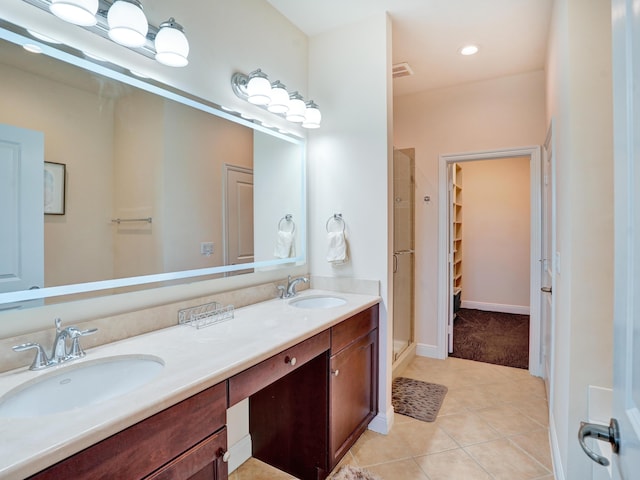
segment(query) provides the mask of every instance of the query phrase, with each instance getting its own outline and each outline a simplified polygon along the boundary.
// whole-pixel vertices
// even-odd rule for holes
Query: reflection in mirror
[[[0,283],[0,309],[40,305],[47,302],[89,297],[199,278],[211,278],[304,261],[304,143],[212,109],[209,105],[166,89],[167,98],[157,94],[158,88],[141,89],[45,55],[28,53],[19,45],[0,39],[0,82],[3,87],[3,105],[0,111],[0,201],[1,234],[0,279],[12,279]],[[43,170],[45,161],[66,165],[65,215],[43,215]],[[286,256],[278,248],[282,229],[296,233]],[[145,87],[137,79],[130,82]]]

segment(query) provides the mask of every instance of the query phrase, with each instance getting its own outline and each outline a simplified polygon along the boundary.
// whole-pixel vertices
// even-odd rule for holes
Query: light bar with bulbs
[[[148,23],[141,2],[137,0],[22,0],[27,3],[49,12],[66,22],[74,24],[155,60],[162,64],[173,67],[182,67],[188,65],[189,44],[181,25],[177,23],[173,17],[156,27]]]
[[[232,76],[231,83],[234,94],[252,104],[257,105],[277,115],[282,116],[293,123],[300,123],[302,127],[312,129],[320,127],[322,117],[318,105],[311,101],[305,102],[302,96],[296,91],[289,93],[280,81],[270,82],[267,76],[260,68],[247,75],[238,72]]]

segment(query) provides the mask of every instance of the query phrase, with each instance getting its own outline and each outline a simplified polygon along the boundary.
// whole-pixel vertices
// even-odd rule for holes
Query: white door
[[[43,190],[44,160],[44,133],[0,124],[0,226],[0,293],[4,293],[44,287],[44,226],[43,213],[44,209]],[[28,302],[19,302],[0,305],[0,310],[24,307]]]
[[[254,243],[253,218],[254,214],[253,201],[253,172],[249,169],[226,165],[226,195],[225,202],[226,206],[225,217],[226,228],[225,249],[225,255],[226,265],[233,265],[254,262]],[[235,272],[245,274],[246,270]]]
[[[541,317],[540,322],[541,333],[540,338],[540,359],[542,367],[542,373],[547,390],[547,398],[553,399],[550,390],[552,383],[550,379],[552,370],[551,365],[552,339],[551,335],[553,322],[552,317],[554,309],[552,296],[554,279],[553,274],[553,255],[554,249],[553,240],[555,233],[553,222],[554,216],[553,189],[554,182],[553,175],[553,153],[552,142],[553,126],[549,130],[548,137],[543,148],[542,169],[542,204],[541,208],[542,216],[542,253],[540,269],[542,290],[540,312]]]
[[[640,93],[640,12],[637,1],[625,0],[612,0],[613,38],[614,134],[615,273],[614,278],[614,367],[613,416],[620,424],[620,453],[613,456],[613,478],[628,480],[637,479],[640,471],[640,169]]]

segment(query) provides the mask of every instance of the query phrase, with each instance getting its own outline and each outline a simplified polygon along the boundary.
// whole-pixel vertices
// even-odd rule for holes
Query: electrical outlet
[[[201,255],[207,256],[211,256],[214,252],[214,243],[212,242],[202,242],[200,247],[200,251]]]

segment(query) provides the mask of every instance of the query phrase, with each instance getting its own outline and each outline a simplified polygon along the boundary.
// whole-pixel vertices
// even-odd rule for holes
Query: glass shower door
[[[410,149],[394,150],[393,180],[394,184],[394,240],[393,271],[394,275],[393,290],[394,294],[393,313],[393,348],[394,362],[413,343],[414,327],[414,150]]]

